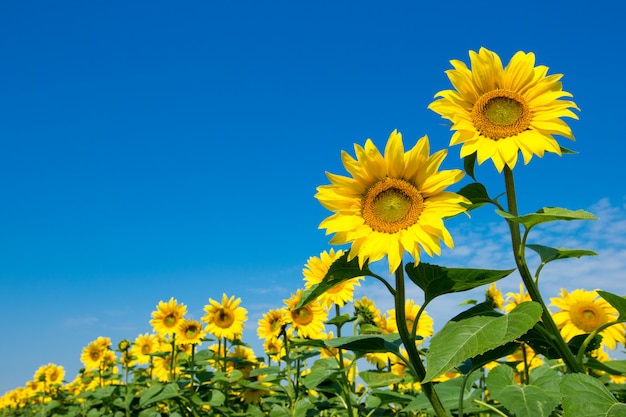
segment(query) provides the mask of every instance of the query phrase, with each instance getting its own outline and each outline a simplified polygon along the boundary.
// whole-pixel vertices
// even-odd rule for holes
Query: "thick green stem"
[[[419,355],[416,345],[415,337],[412,337],[411,333],[408,328],[406,319],[405,302],[404,272],[403,267],[403,262],[395,272],[396,283],[395,296],[395,303],[396,319],[399,335],[408,353],[411,364],[420,381],[424,379],[426,372],[424,365]],[[426,382],[421,385],[423,391],[432,405],[435,412],[438,417],[447,417],[447,413],[434,389],[434,385],[430,382]]]
[[[584,372],[584,368],[578,362],[562,337],[539,291],[537,283],[534,280],[526,262],[524,251],[524,246],[521,239],[520,226],[518,223],[507,220],[510,230],[513,251],[515,262],[523,282],[532,300],[540,304],[542,308],[542,322],[551,336],[551,341],[570,371],[575,372]],[[504,175],[508,208],[508,212],[514,216],[518,216],[517,202],[514,183],[513,174],[509,167],[505,166],[504,171]]]

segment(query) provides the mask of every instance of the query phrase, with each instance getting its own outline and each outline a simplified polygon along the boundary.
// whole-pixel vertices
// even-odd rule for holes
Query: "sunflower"
[[[498,54],[481,47],[478,53],[470,51],[471,70],[462,61],[451,60],[454,69],[445,72],[456,90],[442,90],[434,96],[441,97],[430,104],[429,108],[452,122],[451,130],[455,131],[449,145],[462,144],[460,154],[462,158],[476,153],[479,165],[490,158],[500,173],[505,165],[513,170],[520,150],[526,165],[534,155],[542,157],[546,151],[561,155],[561,148],[552,135],[558,135],[574,140],[571,130],[561,117],[579,118],[569,108],[579,110],[574,102],[559,98],[573,96],[562,90],[561,74],[547,76],[548,66],[535,66],[535,54],[518,51],[504,69]]]
[[[318,187],[316,197],[324,207],[335,213],[321,222],[319,228],[326,228],[326,234],[335,233],[330,243],[335,244],[352,243],[348,258],[349,261],[358,256],[359,264],[362,268],[366,261],[373,262],[388,256],[390,274],[399,267],[405,250],[411,254],[418,264],[421,248],[430,256],[441,254],[440,241],[452,248],[454,242],[443,222],[443,218],[456,215],[466,210],[460,204],[470,202],[463,197],[443,189],[463,179],[464,173],[460,170],[438,171],[448,151],[443,150],[431,155],[427,136],[422,137],[411,150],[405,153],[401,134],[394,130],[389,137],[383,156],[369,138],[363,147],[355,144],[356,160],[346,152],[342,152],[343,164],[352,177],[326,173],[332,184]]]
[[[315,285],[322,283],[332,263],[343,255],[342,249],[335,252],[332,248],[329,252],[323,251],[319,257],[310,257],[303,271],[305,281],[305,288],[309,289]],[[343,306],[348,302],[353,300],[354,287],[360,285],[359,281],[364,277],[357,277],[342,282],[329,289],[319,297],[321,303],[325,308],[329,308],[334,304]]]
[[[138,364],[146,364],[150,362],[151,355],[159,351],[161,346],[161,341],[156,334],[150,334],[146,333],[140,335],[136,338],[134,343],[131,348],[132,355],[135,356]]]
[[[496,286],[496,284],[494,281],[489,287],[485,293],[486,300],[491,302],[494,309],[498,309],[500,310],[504,308],[504,301],[502,293]]]
[[[327,319],[327,313],[318,300],[313,301],[299,308],[295,308],[299,303],[303,294],[303,289],[298,289],[296,293],[292,295],[289,299],[284,300],[287,309],[287,313],[285,318],[286,322],[291,324],[298,337],[305,338],[317,338],[321,336],[324,331],[324,324]]]
[[[272,309],[263,314],[263,318],[258,320],[257,333],[259,337],[266,340],[275,338],[279,337],[282,329],[285,324],[284,313],[285,315],[285,310],[281,309]]]
[[[105,357],[104,356],[107,349],[98,340],[90,343],[82,349],[80,361],[85,365],[86,370],[95,370],[100,369]]]
[[[529,294],[525,289],[523,284],[519,284],[520,292],[518,293],[508,292],[506,295],[506,304],[504,304],[503,308],[506,313],[510,313],[516,306],[524,302],[531,301],[532,300]]]
[[[46,368],[46,381],[50,384],[63,384],[63,379],[65,375],[65,371],[63,367],[52,363],[49,363]]]
[[[357,322],[360,327],[360,331],[363,332],[363,326],[366,325],[377,327],[382,330],[380,326],[380,320],[381,312],[376,307],[374,302],[370,299],[365,296],[358,300],[354,300],[354,314],[357,318]]]
[[[586,291],[582,289],[573,290],[570,294],[563,288],[560,297],[550,299],[551,303],[560,310],[552,315],[554,320],[562,335],[567,341],[577,335],[590,333],[607,323],[614,321],[618,318],[618,311],[605,300],[599,297],[597,291]],[[626,324],[620,323],[609,327],[600,332],[603,344],[613,350],[617,347],[617,343],[625,344]]]
[[[417,323],[416,334],[424,338],[432,335],[434,331],[433,328],[434,321],[424,310],[421,314]],[[420,306],[415,304],[413,300],[408,299],[405,303],[405,311],[406,323],[409,333],[413,329],[417,315],[420,309]],[[387,311],[389,318],[388,326],[393,328],[397,331],[396,310],[392,309]]]
[[[242,299],[231,296],[229,299],[225,293],[223,295],[221,304],[213,299],[209,299],[209,304],[204,307],[205,314],[202,319],[207,325],[207,331],[219,339],[223,337],[230,340],[234,340],[241,335],[244,328],[244,323],[247,319],[247,310],[239,305]]]
[[[286,350],[283,342],[281,339],[274,337],[265,339],[263,346],[265,352],[269,359],[273,360],[278,363],[286,354]]]
[[[192,344],[196,345],[201,343],[202,339],[206,333],[204,329],[202,324],[196,320],[184,319],[179,325],[176,333],[177,335],[176,343],[185,344]]]
[[[185,304],[180,304],[172,297],[168,302],[160,301],[156,311],[152,312],[152,318],[150,322],[156,332],[162,335],[170,335],[175,333],[178,325],[187,311]]]

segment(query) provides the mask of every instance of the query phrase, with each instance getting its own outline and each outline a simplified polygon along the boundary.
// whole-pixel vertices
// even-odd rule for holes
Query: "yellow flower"
[[[63,379],[65,375],[65,371],[63,367],[52,363],[49,363],[46,368],[45,375],[46,373],[46,380],[48,384],[63,384]]]
[[[80,360],[85,366],[86,370],[90,370],[99,369],[104,360],[104,356],[107,349],[103,344],[97,340],[88,344],[82,351]]]
[[[206,333],[203,327],[202,323],[195,320],[185,319],[180,322],[176,334],[177,334],[176,343],[183,344],[200,344],[202,340]]]
[[[418,320],[416,331],[416,335],[420,336],[424,338],[432,335],[434,331],[433,328],[434,321],[424,310]],[[408,299],[405,303],[405,312],[407,328],[411,332],[415,323],[415,320],[420,309],[420,306],[415,304],[413,300]],[[389,326],[397,329],[396,309],[386,311],[390,318],[389,319],[388,327]]]
[[[521,292],[517,293],[508,292],[506,296],[507,296],[506,303],[503,308],[506,313],[510,313],[516,306],[524,302],[528,301],[532,301],[531,297],[526,291],[522,283],[519,287]]]
[[[290,299],[284,300],[287,309],[286,322],[291,324],[298,337],[305,338],[317,338],[321,336],[324,331],[324,324],[327,318],[327,313],[323,308],[318,300],[311,302],[306,305],[299,308],[295,308],[302,298],[303,293],[303,289],[298,289],[296,294],[292,294]]]
[[[267,338],[263,344],[265,352],[270,359],[279,362],[286,354],[286,350],[283,341],[278,338],[275,337],[271,338]]]
[[[225,293],[223,295],[221,304],[213,299],[209,299],[209,304],[204,307],[205,315],[201,320],[207,323],[207,331],[219,339],[223,337],[230,340],[236,339],[242,332],[244,328],[244,323],[247,319],[247,310],[239,305],[242,299],[231,296],[229,299]]]
[[[343,255],[342,249],[336,252],[332,248],[329,252],[322,252],[319,257],[310,257],[303,271],[305,281],[305,288],[309,289],[315,285],[321,283],[326,275],[332,263]],[[357,277],[345,281],[331,288],[319,297],[321,304],[327,308],[335,304],[343,306],[349,301],[353,301],[354,286],[360,286],[359,280],[364,277]]]
[[[561,117],[579,118],[569,108],[578,109],[574,102],[559,99],[573,95],[562,90],[561,74],[547,76],[548,66],[535,66],[535,54],[518,51],[505,68],[497,54],[485,48],[481,48],[478,53],[470,51],[471,70],[463,62],[456,60],[450,61],[454,68],[445,72],[456,90],[444,90],[437,93],[434,97],[442,97],[430,104],[429,108],[452,122],[451,130],[455,131],[449,145],[462,144],[460,156],[465,157],[476,152],[479,165],[490,158],[500,173],[505,165],[513,170],[520,150],[526,165],[534,155],[542,157],[546,151],[561,155],[561,148],[552,135],[559,135],[574,140],[571,130]]]
[[[173,376],[180,374],[182,368],[177,363],[176,358],[174,358],[174,368],[172,369],[172,344],[163,344],[162,347],[163,354],[156,356],[154,356],[152,364],[152,373],[153,377],[162,382],[171,381]]]
[[[259,338],[269,339],[276,338],[280,335],[282,328],[285,323],[284,315],[285,311],[281,309],[272,309],[263,315],[263,318],[258,320],[257,335],[258,333]]]
[[[168,302],[160,301],[156,311],[152,312],[152,318],[150,322],[156,332],[162,335],[170,335],[175,333],[178,325],[187,311],[185,304],[179,304],[173,297]]]
[[[494,309],[504,309],[504,301],[502,293],[499,289],[496,288],[496,284],[494,281],[489,287],[485,293],[485,298],[486,296],[487,301],[491,301]]]
[[[618,312],[605,300],[599,297],[596,291],[586,291],[582,289],[578,289],[568,293],[565,289],[561,289],[561,297],[551,298],[550,302],[560,310],[552,315],[557,326],[561,331],[562,336],[568,341],[572,338],[577,335],[590,333],[607,323],[614,321],[618,318]],[[600,332],[602,339],[602,343],[611,349],[615,349],[618,343],[624,345],[625,341],[626,324],[620,323],[609,327]]]
[[[160,348],[161,344],[159,337],[155,334],[151,334],[145,333],[137,337],[131,349],[132,355],[135,356],[138,364],[146,364],[150,362],[151,354],[158,352]]]
[[[326,173],[332,184],[318,187],[316,197],[324,207],[335,213],[321,222],[319,228],[325,228],[327,234],[334,233],[331,244],[352,244],[348,257],[349,261],[358,256],[359,264],[362,268],[366,261],[373,262],[388,257],[390,274],[399,267],[405,250],[409,252],[418,264],[422,248],[430,256],[441,253],[440,240],[449,247],[453,247],[453,241],[442,220],[465,211],[460,203],[470,203],[463,197],[443,189],[461,180],[464,174],[461,170],[438,171],[448,151],[442,150],[431,156],[428,138],[423,136],[413,148],[405,153],[401,134],[394,130],[389,137],[383,156],[369,138],[363,147],[355,144],[356,160],[346,152],[342,152],[342,160],[345,168],[353,177],[349,177]]]

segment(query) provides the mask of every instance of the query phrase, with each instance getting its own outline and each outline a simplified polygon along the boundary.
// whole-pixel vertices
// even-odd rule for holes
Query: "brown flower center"
[[[484,136],[494,140],[497,140],[517,135],[527,129],[531,120],[531,112],[524,98],[520,95],[514,92],[505,90],[492,90],[482,95],[474,105],[471,114],[472,121],[477,130]]]
[[[372,230],[384,233],[392,234],[416,224],[424,208],[424,199],[417,188],[405,180],[393,178],[386,178],[379,181],[369,188],[366,193],[362,205],[362,215],[366,223]]]
[[[215,314],[215,324],[219,327],[225,329],[230,328],[233,324],[235,320],[235,317],[232,311],[222,308]]]
[[[170,313],[163,319],[163,322],[166,327],[172,327],[176,324],[177,320],[176,316],[174,314]]]
[[[294,323],[295,323],[301,326],[305,326],[309,324],[313,321],[314,316],[312,311],[311,311],[310,307],[306,306],[301,308],[291,311],[291,315],[293,319]]]
[[[570,310],[570,315],[574,325],[586,333],[590,333],[602,325],[608,322],[607,314],[600,308],[594,305],[585,303],[584,305],[576,306]]]

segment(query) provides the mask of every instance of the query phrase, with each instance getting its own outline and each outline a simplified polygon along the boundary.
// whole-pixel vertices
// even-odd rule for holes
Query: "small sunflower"
[[[86,370],[96,370],[100,368],[105,358],[105,353],[108,348],[104,348],[102,344],[98,343],[98,341],[93,341],[86,346],[82,351],[80,360],[85,366]]]
[[[241,335],[244,328],[244,324],[247,319],[247,310],[239,305],[242,299],[231,296],[229,299],[226,294],[223,294],[221,303],[209,298],[209,304],[204,307],[205,314],[202,319],[207,325],[207,331],[219,339],[223,337],[230,340],[234,340]]]
[[[152,312],[152,318],[150,322],[156,332],[162,335],[171,335],[175,333],[178,325],[187,311],[185,304],[180,304],[172,297],[168,302],[160,301],[156,311]]]
[[[504,308],[504,299],[501,291],[496,287],[496,283],[492,283],[489,287],[485,293],[486,301],[491,301],[494,309],[500,310]]]
[[[569,293],[563,288],[560,297],[550,298],[551,303],[560,310],[552,315],[564,338],[567,342],[576,335],[591,333],[604,324],[617,320],[619,313],[607,301],[599,297],[597,291],[587,291],[580,288]],[[610,349],[614,350],[618,343],[625,344],[626,324],[620,323],[609,327],[600,332],[602,343]]]
[[[274,337],[265,339],[263,346],[266,354],[272,361],[279,362],[286,354],[286,350],[283,342],[281,339]]]
[[[363,332],[363,326],[366,325],[377,327],[382,330],[380,319],[381,314],[380,310],[376,307],[374,301],[365,296],[358,300],[354,300],[354,314],[357,318],[357,322],[360,327],[360,331]]]
[[[506,295],[506,300],[503,308],[506,313],[510,313],[516,306],[524,302],[532,301],[531,297],[525,289],[523,284],[519,284],[520,292],[518,293],[508,292]]]
[[[463,196],[443,190],[462,179],[464,174],[461,170],[438,171],[448,151],[443,150],[431,155],[427,136],[422,137],[413,148],[405,153],[401,134],[394,130],[389,137],[383,156],[369,138],[363,147],[355,144],[356,160],[346,152],[342,152],[342,160],[345,168],[353,176],[349,177],[326,173],[332,184],[318,187],[316,197],[324,207],[335,213],[321,222],[319,227],[326,229],[326,234],[335,233],[330,244],[352,244],[348,258],[349,262],[357,256],[361,267],[368,261],[373,262],[387,256],[389,263],[389,270],[392,274],[400,265],[405,249],[412,255],[417,264],[420,259],[421,248],[430,256],[441,253],[440,240],[449,247],[453,247],[453,240],[442,220],[465,211],[460,203],[470,203]]]
[[[534,154],[542,158],[545,151],[561,155],[561,148],[552,135],[558,135],[574,140],[571,128],[560,118],[564,117],[579,118],[570,109],[579,109],[574,102],[560,99],[573,96],[562,90],[561,82],[562,74],[547,75],[548,66],[535,66],[535,54],[518,51],[505,68],[497,54],[485,48],[481,48],[478,53],[470,51],[471,70],[462,61],[451,60],[453,69],[446,72],[455,90],[442,90],[434,96],[441,97],[430,104],[429,108],[452,122],[451,130],[455,131],[449,145],[463,144],[459,156],[464,157],[476,153],[479,165],[490,158],[500,173],[506,164],[511,170],[515,167],[520,151],[526,165]]]
[[[321,305],[318,300],[313,301],[299,308],[294,307],[299,304],[303,294],[303,289],[298,289],[296,294],[292,294],[291,298],[284,300],[287,309],[286,318],[286,322],[291,324],[293,329],[300,338],[318,338],[324,333],[324,325],[327,319],[328,314]]]
[[[418,320],[416,331],[416,335],[420,336],[424,338],[432,335],[434,331],[433,327],[434,321],[424,310]],[[415,304],[413,300],[409,299],[405,301],[405,310],[406,324],[410,333],[414,326],[417,315],[420,309],[419,305]],[[397,330],[396,309],[386,311],[389,316],[388,326]]]
[[[263,314],[263,318],[258,320],[257,333],[259,337],[267,340],[269,339],[278,338],[284,325],[285,325],[285,320],[284,316],[285,312],[283,309],[272,309]]]
[[[136,357],[137,364],[146,364],[150,362],[151,355],[159,351],[161,347],[161,341],[156,334],[150,334],[147,333],[140,335],[136,338],[134,343],[131,348],[132,355]]]
[[[47,365],[45,373],[46,373],[46,379],[49,384],[63,384],[63,379],[65,375],[65,371],[63,367],[52,363]]]
[[[203,338],[206,333],[204,329],[202,324],[196,320],[185,319],[180,322],[176,333],[177,335],[176,343],[185,344],[193,344],[197,345],[201,343]]]
[[[343,255],[343,251],[339,250],[335,252],[333,248],[329,252],[323,251],[319,257],[310,257],[303,271],[305,281],[305,288],[308,289],[322,282],[333,262]],[[364,277],[357,277],[342,282],[328,290],[318,298],[324,307],[329,308],[334,304],[343,306],[348,302],[353,300],[354,287],[360,285],[359,281]]]

